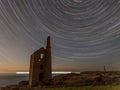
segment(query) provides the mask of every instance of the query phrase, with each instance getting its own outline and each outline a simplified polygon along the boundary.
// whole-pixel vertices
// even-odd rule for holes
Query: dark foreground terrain
[[[74,74],[74,73],[63,75],[59,75],[53,78],[54,85],[58,85],[73,86],[80,86],[95,85],[116,85],[120,84],[120,72],[113,71],[109,72],[103,72],[95,71],[97,72],[92,72],[88,71],[90,72],[83,72],[80,74]]]
[[[60,75],[54,77],[51,85],[47,86],[37,86],[30,88],[28,85],[28,81],[22,81],[17,85],[10,85],[5,87],[1,87],[0,90],[120,90],[120,72],[116,71],[104,72],[96,71],[92,72],[91,71],[87,72],[83,72],[79,74],[73,74],[75,73]]]

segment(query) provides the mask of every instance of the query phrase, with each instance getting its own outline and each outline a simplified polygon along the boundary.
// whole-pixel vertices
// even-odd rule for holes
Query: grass
[[[120,90],[120,85],[105,85],[103,86],[88,86],[74,87],[60,87],[56,88],[58,87],[54,88],[44,88],[46,87],[42,88],[37,88],[32,90]]]

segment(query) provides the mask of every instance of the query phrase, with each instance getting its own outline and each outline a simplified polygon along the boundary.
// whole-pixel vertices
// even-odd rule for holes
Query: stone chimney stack
[[[46,74],[45,78],[46,77],[44,81],[46,81],[46,83],[50,83],[50,82],[52,78],[52,72],[51,59],[51,49],[50,36],[48,36],[47,39],[46,52],[46,67],[45,68]]]
[[[50,43],[51,45],[50,40],[50,36],[47,37],[47,42],[46,49],[50,49],[51,47]]]

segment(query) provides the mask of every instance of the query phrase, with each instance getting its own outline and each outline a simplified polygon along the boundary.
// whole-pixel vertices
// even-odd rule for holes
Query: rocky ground
[[[93,85],[91,86],[102,85],[120,85],[120,72],[115,71],[107,72],[94,71],[94,72],[89,71],[87,72],[83,72],[79,74],[74,74],[74,73],[62,75],[55,76],[52,81],[52,85],[48,86],[38,86],[31,88],[28,86],[28,81],[22,81],[17,84],[19,85],[10,85],[5,87],[1,87],[0,90],[38,90],[35,88],[44,88],[48,87],[46,88],[53,87],[51,88],[58,87],[64,87],[62,86],[66,87],[75,86],[73,87],[82,86],[88,86]]]
[[[59,75],[53,78],[54,85],[58,85],[73,86],[82,86],[86,85],[84,86],[89,85],[109,85],[113,84],[117,85],[115,84],[120,84],[120,72],[114,72],[116,71],[112,72],[114,71],[110,72],[101,72],[95,71],[97,72],[83,72],[80,74],[76,74],[72,73],[74,74]]]

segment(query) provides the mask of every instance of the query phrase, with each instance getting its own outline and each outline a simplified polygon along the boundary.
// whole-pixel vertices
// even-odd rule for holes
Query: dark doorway
[[[43,70],[43,65],[40,65],[40,70]]]
[[[42,81],[43,79],[43,73],[40,73],[39,76],[39,81]]]

